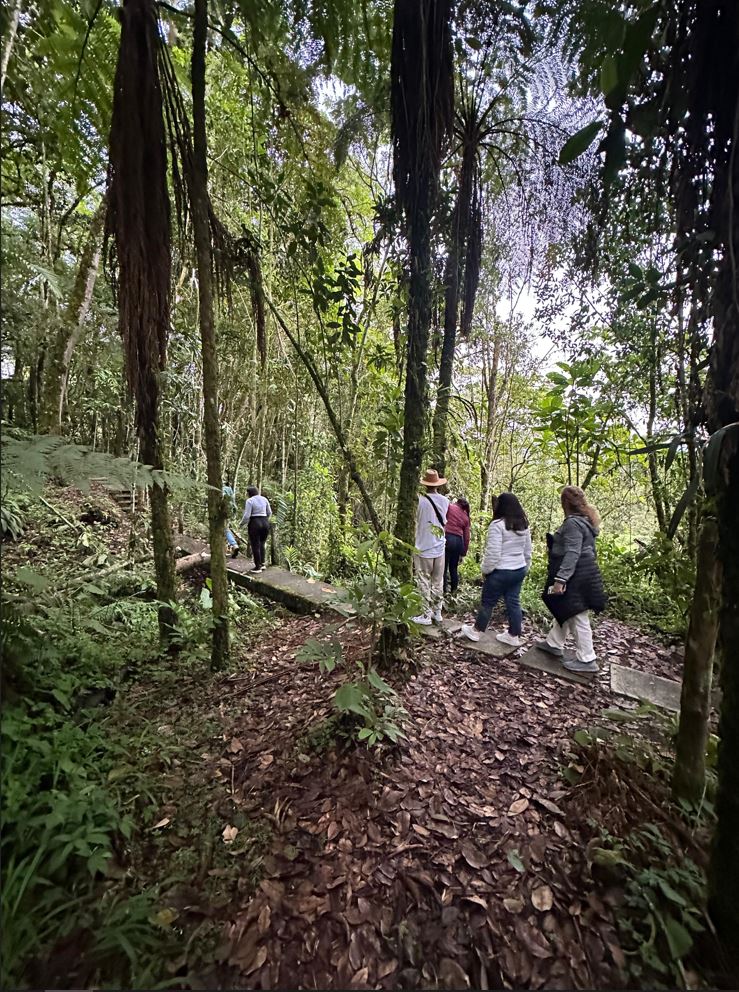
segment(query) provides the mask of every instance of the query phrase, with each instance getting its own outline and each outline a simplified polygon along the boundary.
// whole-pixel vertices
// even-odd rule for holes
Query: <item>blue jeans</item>
[[[456,591],[459,585],[458,569],[459,563],[464,554],[464,542],[461,536],[447,533],[445,541],[445,556],[444,587],[445,593],[449,585],[452,593]]]
[[[229,527],[226,527],[225,532],[225,536],[229,547],[234,548],[238,546],[236,539]]]
[[[522,627],[522,613],[520,603],[520,591],[527,572],[527,568],[524,567],[512,570],[497,569],[485,576],[484,580],[481,606],[475,624],[475,628],[482,633],[487,629],[493,610],[502,596],[505,602],[509,625],[509,633],[513,636],[520,636]]]

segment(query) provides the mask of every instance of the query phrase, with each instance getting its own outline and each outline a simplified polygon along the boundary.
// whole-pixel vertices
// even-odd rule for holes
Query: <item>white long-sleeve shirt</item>
[[[256,495],[248,498],[245,504],[241,525],[248,523],[249,519],[253,517],[264,517],[268,518],[273,514],[268,500],[263,495]]]
[[[437,558],[443,556],[445,552],[445,537],[444,530],[450,501],[444,496],[438,493],[423,494],[419,498],[416,519],[415,545],[418,556],[422,558]],[[441,520],[437,517],[434,507],[438,509]]]
[[[485,548],[481,565],[482,574],[486,575],[496,569],[513,570],[525,567],[530,567],[532,555],[532,546],[530,529],[520,532],[506,529],[505,520],[499,519],[492,522],[488,529]]]

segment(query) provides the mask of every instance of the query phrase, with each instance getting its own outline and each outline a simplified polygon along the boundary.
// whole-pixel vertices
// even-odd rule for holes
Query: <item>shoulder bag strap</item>
[[[446,524],[437,506],[434,502],[431,497],[429,493],[424,493],[425,498],[428,500],[433,508],[434,512],[441,527],[444,528]]]

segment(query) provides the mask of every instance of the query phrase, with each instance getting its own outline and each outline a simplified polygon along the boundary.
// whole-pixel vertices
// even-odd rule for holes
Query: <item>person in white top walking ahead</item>
[[[272,514],[271,507],[267,498],[259,494],[259,490],[254,486],[249,486],[247,490],[248,496],[241,521],[241,525],[247,524],[250,544],[254,561],[252,572],[260,572],[265,569],[266,541],[269,534],[269,519]]]
[[[416,525],[414,565],[418,589],[424,601],[424,613],[412,619],[416,624],[429,625],[434,621],[440,623],[442,619],[444,564],[445,560],[445,535],[444,531],[450,501],[437,490],[448,481],[440,476],[435,469],[428,469],[420,482],[426,491],[419,496],[416,520]]]
[[[462,626],[461,633],[469,639],[476,642],[487,628],[494,608],[502,595],[505,601],[508,618],[508,632],[497,633],[497,640],[516,647],[521,644],[522,613],[520,603],[520,591],[531,563],[532,553],[532,541],[527,518],[517,497],[511,493],[501,493],[496,502],[493,520],[488,529],[485,549],[481,566],[484,579],[481,605],[474,627],[466,624]]]

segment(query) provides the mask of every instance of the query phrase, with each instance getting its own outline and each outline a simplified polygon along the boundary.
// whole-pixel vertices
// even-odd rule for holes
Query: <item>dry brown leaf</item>
[[[482,897],[472,894],[467,894],[462,897],[462,902],[468,902],[481,908],[487,910],[487,902]]]
[[[230,743],[228,748],[229,752],[233,754],[237,754],[244,750],[244,746],[241,740],[237,738],[233,738]]]
[[[449,839],[456,840],[459,836],[459,830],[453,823],[440,821],[435,821],[430,825],[433,832],[441,834]]]
[[[445,957],[441,959],[439,966],[439,979],[442,986],[449,989],[458,990],[464,989],[470,987],[470,980],[466,973],[456,961],[449,957]]]
[[[480,869],[488,866],[489,860],[484,853],[471,842],[465,841],[460,846],[461,855],[464,859],[472,868]]]
[[[268,954],[266,946],[261,946],[257,951],[256,956],[252,964],[244,970],[244,975],[249,975],[263,966],[267,959]]]
[[[510,897],[503,900],[503,905],[507,911],[516,914],[522,911],[524,905],[523,900],[519,898],[510,898]]]
[[[165,817],[152,826],[151,830],[154,830],[162,828],[168,825],[171,821],[169,817]]]
[[[260,936],[262,936],[269,930],[271,919],[271,909],[269,905],[265,903],[260,912],[257,921],[257,930]]]
[[[356,972],[353,977],[351,982],[352,988],[361,988],[365,987],[368,981],[369,974],[368,967],[365,966]]]
[[[556,804],[545,798],[534,794],[533,800],[537,805],[556,816],[560,817],[564,817],[564,814]]]
[[[529,800],[524,797],[514,801],[508,809],[508,815],[518,815],[528,809],[529,805]]]
[[[329,842],[333,841],[339,832],[339,825],[336,821],[332,821],[329,825],[327,833],[327,839]]]
[[[551,888],[547,885],[543,885],[532,890],[531,901],[534,907],[541,912],[548,912],[553,907],[553,894]]]
[[[377,975],[378,981],[393,973],[397,968],[398,963],[396,959],[391,959],[391,960],[377,963]]]
[[[238,834],[240,830],[236,827],[231,825],[227,825],[223,830],[222,835],[225,844],[229,844],[233,842]]]

